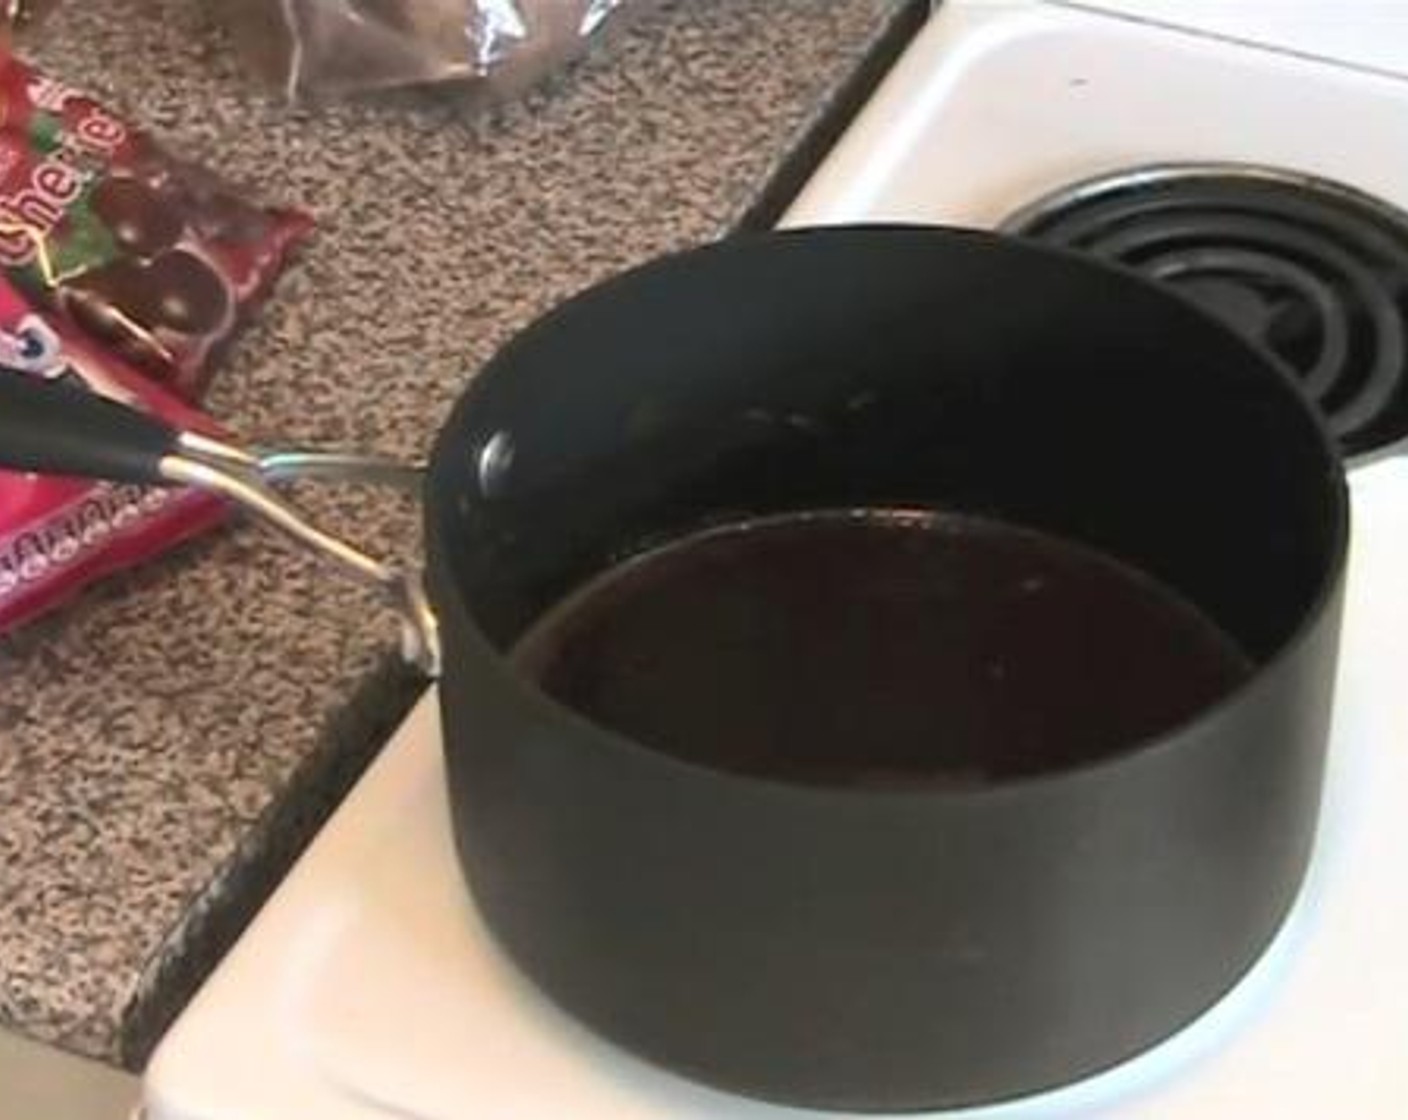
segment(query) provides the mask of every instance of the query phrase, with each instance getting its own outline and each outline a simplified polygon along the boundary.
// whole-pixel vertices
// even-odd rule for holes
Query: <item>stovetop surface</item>
[[[548,1004],[499,953],[460,882],[453,855],[432,695],[391,743],[160,1048],[146,1079],[151,1120],[382,1120],[386,1117],[645,1120],[698,1117],[768,1120],[815,1115],[718,1094],[646,1065],[602,1041]],[[880,218],[989,226],[1063,183],[1124,167],[1173,160],[1232,160],[1292,168],[1344,181],[1403,207],[1408,201],[1408,80],[1094,13],[1079,5],[952,2],[919,38],[786,218],[788,224]],[[1271,951],[1227,999],[1169,1043],[1100,1077],[1032,1100],[945,1115],[966,1120],[1234,1120],[1267,1115],[1283,1120],[1390,1120],[1408,1110],[1408,878],[1399,873],[1408,838],[1408,707],[1397,703],[1408,640],[1408,459],[1389,453],[1352,471],[1354,527],[1340,674],[1320,842],[1300,903]]]
[[[1340,0],[1330,5],[1321,0],[1050,0],[1069,7],[1121,16],[1134,21],[1232,41],[1272,47],[1310,59],[1321,59],[1387,74],[1408,76],[1408,9],[1398,0]],[[995,6],[1009,0],[985,0]]]
[[[1408,131],[1408,26],[1392,49],[1404,57],[1401,78],[1202,35],[1185,34],[1064,4],[981,0],[946,5],[911,46],[784,218],[784,224],[857,220],[923,221],[995,226],[1011,213],[1063,184],[1142,164],[1178,161],[1254,163],[1296,170],[1335,179],[1408,209]]]

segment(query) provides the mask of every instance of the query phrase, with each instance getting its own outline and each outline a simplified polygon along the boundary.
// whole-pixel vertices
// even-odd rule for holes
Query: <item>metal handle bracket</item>
[[[217,493],[311,551],[327,559],[361,583],[373,588],[403,621],[403,652],[407,659],[432,677],[438,677],[441,666],[441,646],[438,623],[425,590],[421,571],[387,563],[312,525],[297,508],[273,488],[277,483],[298,480],[389,486],[403,491],[418,492],[424,473],[423,467],[376,456],[302,450],[254,452],[197,433],[183,432],[177,441],[177,451],[162,457],[157,466],[161,477],[176,485],[191,486]]]

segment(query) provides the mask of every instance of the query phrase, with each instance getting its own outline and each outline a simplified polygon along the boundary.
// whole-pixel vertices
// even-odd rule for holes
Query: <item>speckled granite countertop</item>
[[[243,435],[418,454],[463,383],[501,341],[558,298],[631,263],[757,219],[834,126],[836,106],[854,97],[920,12],[905,0],[678,0],[525,101],[486,117],[445,91],[297,112],[250,94],[226,41],[196,0],[68,0],[30,53],[55,74],[112,100],[185,152],[250,183],[267,198],[303,202],[319,216],[321,230],[220,377],[210,407]],[[60,614],[0,644],[0,1026],[134,1068],[406,708],[419,686],[394,659],[395,626],[358,591],[254,528],[235,527],[91,593]],[[330,492],[309,496],[311,508],[333,528],[390,549],[414,549],[415,511],[391,498]]]

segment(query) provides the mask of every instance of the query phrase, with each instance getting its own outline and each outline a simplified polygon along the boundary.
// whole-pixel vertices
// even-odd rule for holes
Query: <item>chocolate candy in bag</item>
[[[0,631],[5,631],[55,607],[98,578],[143,562],[220,521],[226,510],[221,501],[201,492],[138,487],[0,471]],[[211,420],[74,333],[68,324],[37,313],[8,283],[0,278],[0,377],[36,377],[61,380],[152,413],[179,427],[215,434]]]
[[[173,158],[151,139],[88,96],[46,77],[11,54],[0,52],[0,266],[26,294],[47,308],[64,312],[84,331],[132,365],[190,401],[201,399],[212,363],[268,293],[293,246],[311,230],[311,219],[299,212],[253,205],[204,168]]]

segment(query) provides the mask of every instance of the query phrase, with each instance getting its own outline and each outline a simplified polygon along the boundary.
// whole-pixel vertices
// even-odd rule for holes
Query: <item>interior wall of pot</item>
[[[1230,332],[1163,292],[1083,261],[984,234],[894,229],[851,229],[746,238],[651,265],[569,302],[522,334],[476,379],[441,437],[429,498],[432,519],[472,613],[491,641],[504,648],[546,607],[615,558],[704,524],[796,509],[914,506],[994,516],[1092,544],[1168,583],[1210,615],[1256,659],[1270,656],[1289,638],[1318,595],[1334,558],[1343,510],[1329,445],[1290,385]]]

